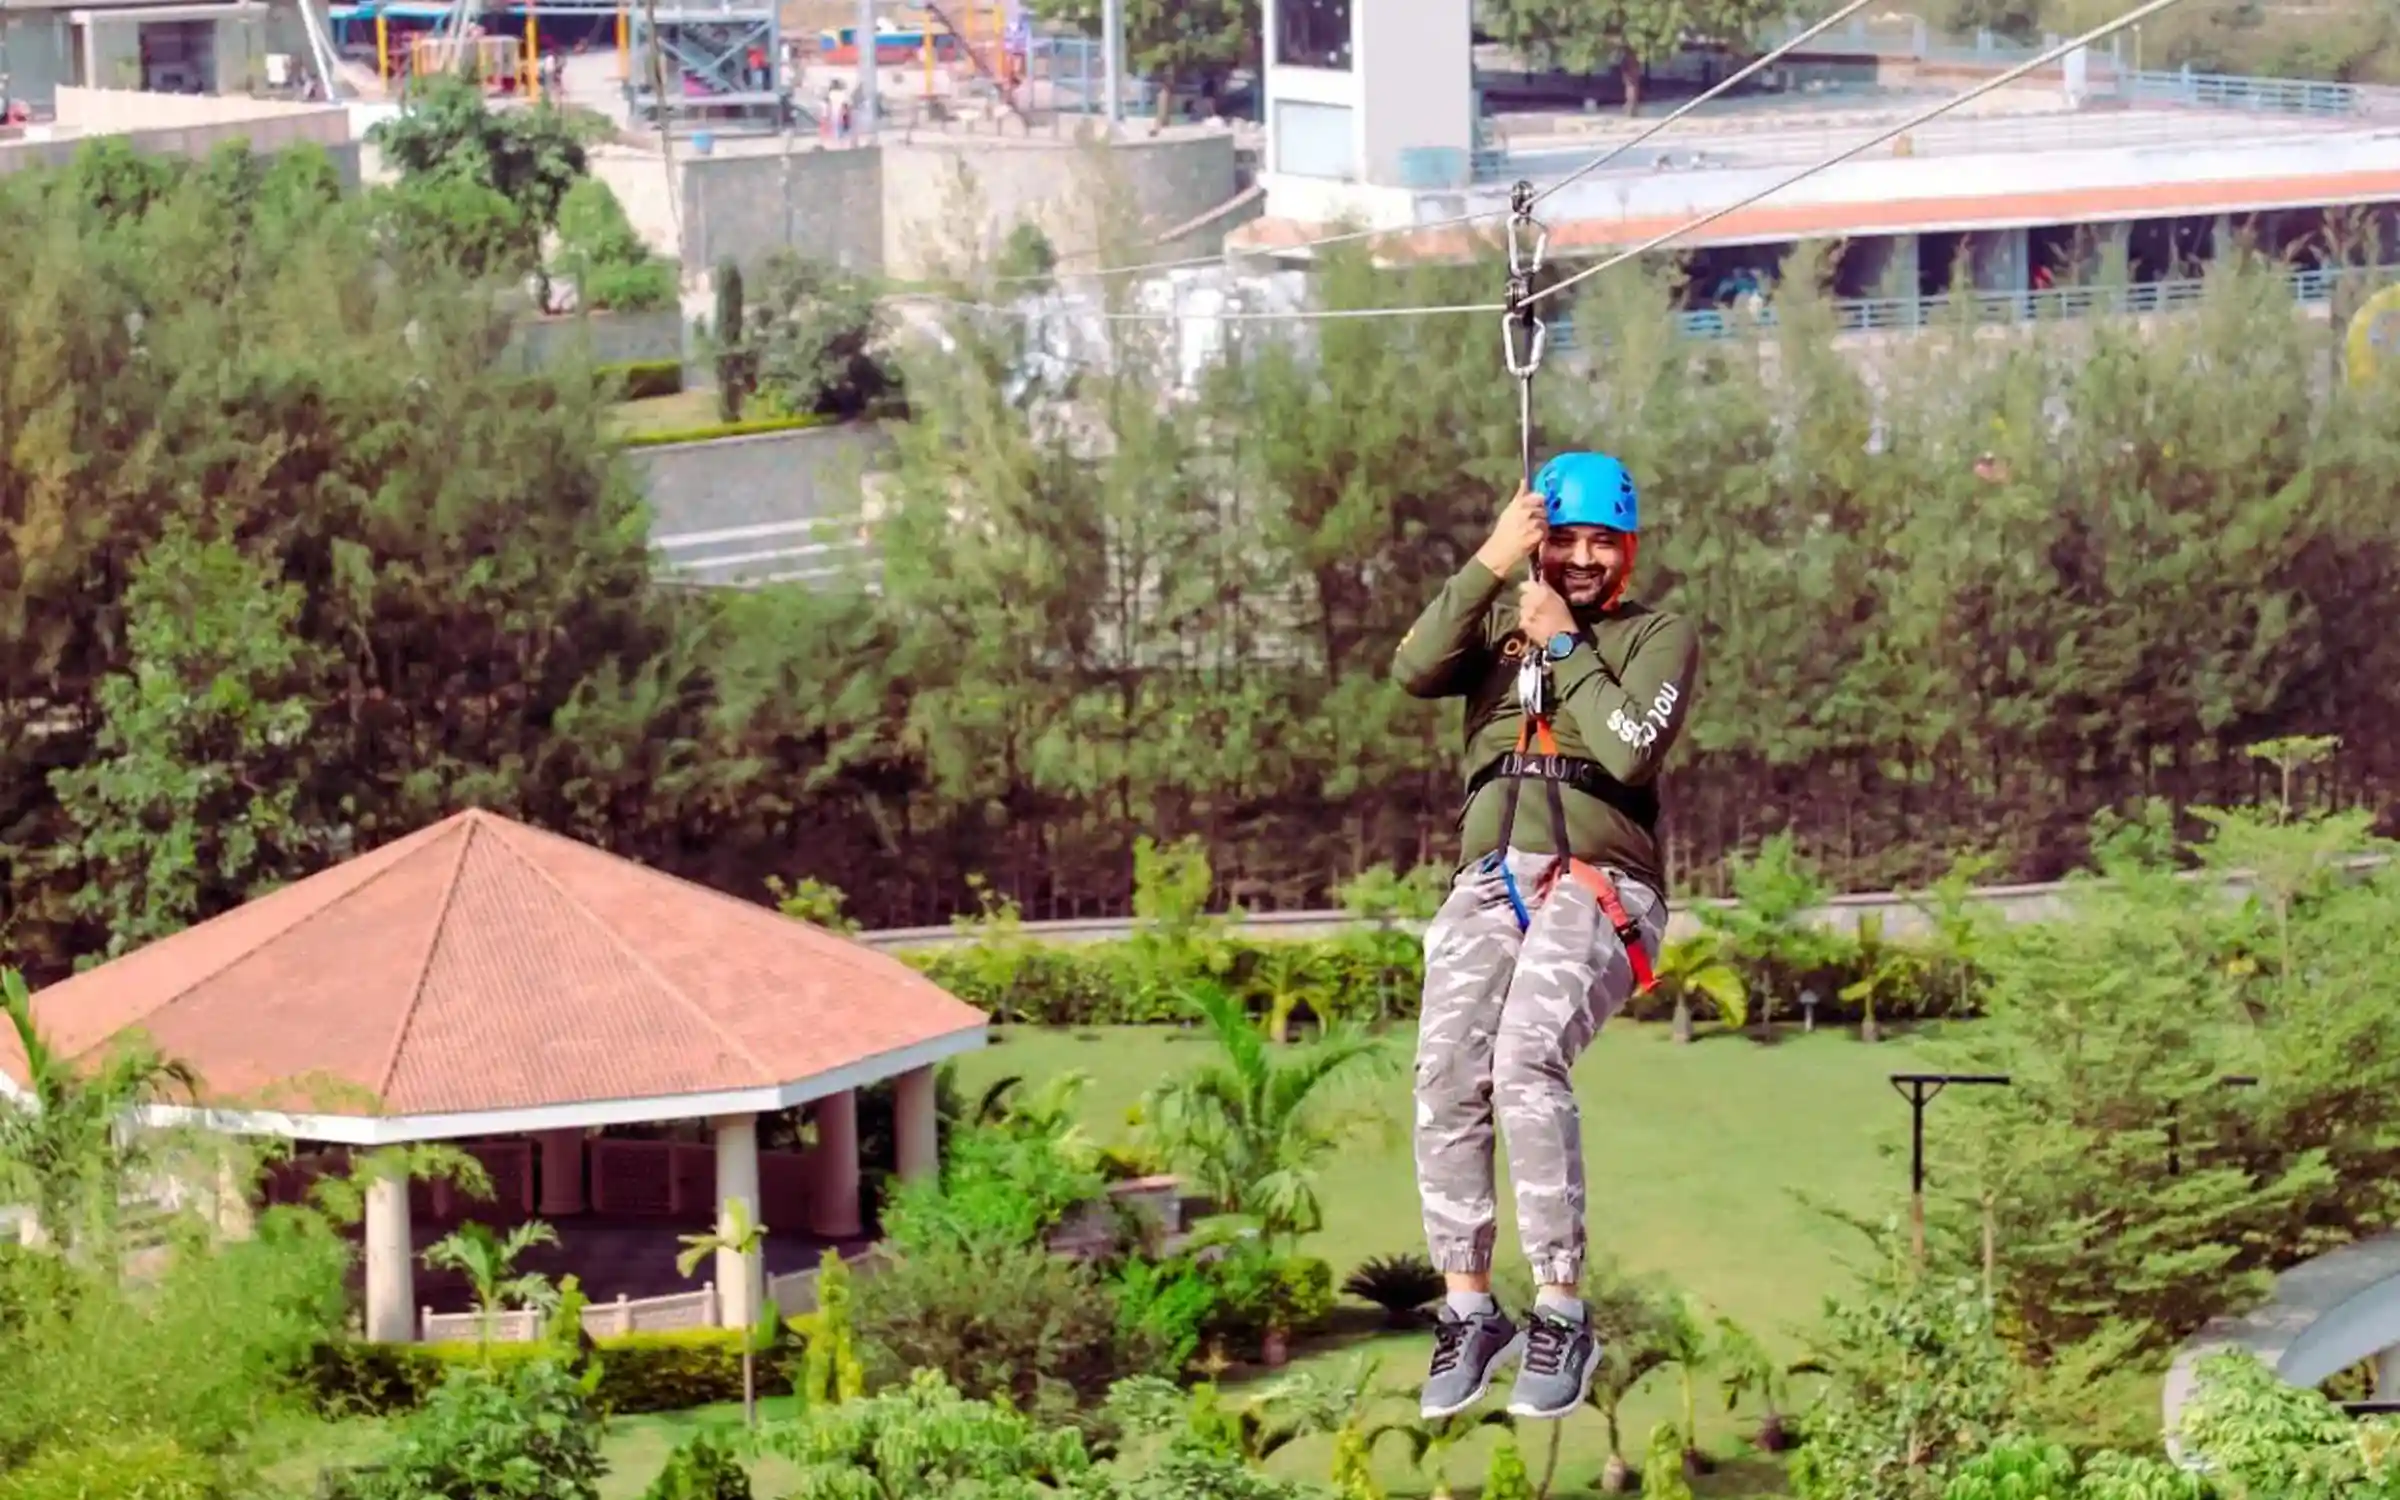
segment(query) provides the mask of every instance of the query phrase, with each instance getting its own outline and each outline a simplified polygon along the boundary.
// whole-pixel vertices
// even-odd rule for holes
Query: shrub
[[[752,1500],[753,1492],[749,1474],[728,1444],[714,1434],[702,1430],[676,1450],[645,1493],[645,1500]]]
[[[1161,1261],[1130,1258],[1116,1272],[1112,1289],[1116,1300],[1120,1335],[1129,1347],[1153,1350],[1156,1367],[1163,1373],[1178,1373],[1189,1367],[1218,1308],[1218,1291],[1202,1267],[1185,1256]]]
[[[902,1258],[924,1250],[1005,1251],[1038,1246],[1073,1212],[1104,1197],[1105,1187],[1098,1170],[1063,1149],[1059,1140],[1047,1135],[989,1126],[956,1132],[940,1179],[901,1184],[882,1215],[886,1242]]]
[[[597,1339],[593,1344],[600,1376],[592,1398],[601,1409],[622,1414],[658,1412],[742,1400],[741,1330],[708,1329]],[[542,1344],[385,1344],[349,1343],[320,1349],[316,1385],[322,1405],[337,1413],[387,1413],[408,1411],[422,1405],[455,1369],[489,1366],[503,1372],[560,1357],[557,1348]]]
[[[741,437],[799,430],[828,425],[835,419],[819,415],[810,414],[797,416],[760,418],[685,429],[656,430],[627,434],[621,440],[625,447],[640,448],[713,441]]]
[[[626,400],[652,399],[681,393],[685,386],[684,367],[679,359],[637,361],[601,366],[595,373],[603,383],[611,384],[618,399]]]
[[[1331,1264],[1315,1256],[1276,1256],[1254,1241],[1239,1246],[1218,1258],[1201,1263],[1216,1292],[1216,1304],[1204,1334],[1239,1347],[1254,1347],[1272,1327],[1299,1338],[1321,1331],[1331,1319],[1335,1298]]]
[[[1535,1493],[1530,1474],[1521,1451],[1512,1435],[1501,1439],[1494,1449],[1481,1493],[1482,1500],[1533,1500]]]
[[[837,1407],[804,1412],[796,1422],[778,1425],[765,1439],[775,1451],[797,1464],[808,1479],[799,1496],[895,1497],[990,1496],[992,1500],[1057,1493],[1036,1485],[1058,1486],[1090,1472],[1090,1458],[1078,1432],[1047,1430],[1019,1410],[963,1396],[937,1370],[920,1370],[900,1388]]]
[[[666,306],[674,300],[676,288],[675,268],[653,255],[636,231],[612,190],[599,179],[583,176],[559,200],[557,228],[560,251],[556,270],[576,282],[580,306],[590,310],[642,311]]]
[[[1384,1309],[1388,1326],[1405,1327],[1414,1322],[1417,1315],[1426,1305],[1444,1296],[1447,1284],[1439,1270],[1421,1253],[1373,1257],[1361,1263],[1344,1281],[1342,1290],[1348,1295]]]
[[[1226,937],[1172,956],[1185,970],[1161,974],[1159,947],[1128,940],[1055,945],[1000,931],[967,943],[899,955],[952,993],[988,1012],[997,1023],[1057,1026],[1142,1025],[1184,1020],[1189,1011],[1182,997],[1204,977],[1222,985],[1264,1022],[1297,995],[1320,1021],[1343,1019],[1371,1023],[1414,1020],[1422,986],[1421,946],[1408,935],[1365,930],[1332,938],[1303,940]],[[1779,995],[1777,1018],[1793,1019],[1791,999],[1806,989],[1819,997],[1815,1018],[1823,1025],[1854,1022],[1861,1007],[1840,997],[1864,972],[1854,938],[1830,933],[1821,952],[1803,967],[1780,952],[1729,956],[1753,995]],[[1968,1013],[1953,984],[1939,982],[1933,957],[1887,941],[1888,963],[1905,964],[1916,977],[1896,998],[1878,999],[1879,1018],[1889,1022]],[[1664,986],[1634,999],[1625,1014],[1636,1021],[1664,1020],[1673,1008]]]
[[[855,1278],[837,1252],[829,1247],[821,1256],[817,1287],[817,1310],[791,1320],[791,1328],[805,1343],[794,1384],[795,1393],[807,1407],[834,1405],[863,1396],[865,1387],[864,1367],[857,1346],[853,1315],[856,1296]]]
[[[197,1500],[217,1500],[227,1493],[224,1474],[219,1464],[189,1452],[169,1436],[150,1434],[107,1439],[83,1445],[47,1450],[12,1472],[0,1475],[0,1500]]]
[[[1121,1327],[1117,1302],[1096,1268],[1034,1246],[1011,1248],[936,1247],[902,1256],[860,1286],[856,1317],[873,1386],[902,1381],[914,1370],[942,1370],[969,1399],[1007,1398],[1019,1410],[1059,1420],[1098,1404],[1119,1375],[1155,1370],[1161,1355],[1149,1329]]]
[[[421,1407],[401,1420],[388,1451],[349,1479],[345,1489],[354,1500],[597,1500],[596,1481],[606,1468],[600,1456],[601,1418],[590,1399],[595,1373],[577,1378],[546,1357],[505,1370],[454,1367]]]

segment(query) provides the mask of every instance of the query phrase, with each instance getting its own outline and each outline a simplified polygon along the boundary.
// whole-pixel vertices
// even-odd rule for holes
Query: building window
[[[1352,0],[1278,0],[1275,60],[1279,65],[1348,72],[1352,66]]]
[[[1275,170],[1283,174],[1348,181],[1357,180],[1353,109],[1343,106],[1285,100],[1275,102]]]

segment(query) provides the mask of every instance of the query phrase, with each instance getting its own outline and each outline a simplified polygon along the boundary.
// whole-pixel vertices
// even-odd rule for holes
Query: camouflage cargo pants
[[[1625,947],[1584,885],[1562,878],[1535,904],[1535,891],[1554,858],[1511,850],[1507,862],[1532,910],[1530,929],[1520,933],[1504,882],[1479,862],[1462,870],[1425,936],[1426,971],[1415,1073],[1415,1158],[1428,1246],[1437,1267],[1449,1272],[1484,1272],[1491,1266],[1495,1229],[1495,1118],[1506,1135],[1521,1239],[1539,1285],[1567,1285],[1579,1280],[1586,1248],[1586,1194],[1578,1104],[1572,1089],[1571,1067],[1601,1028],[1629,999],[1635,982]],[[1608,867],[1626,913],[1641,927],[1645,947],[1655,961],[1668,916],[1659,894]]]

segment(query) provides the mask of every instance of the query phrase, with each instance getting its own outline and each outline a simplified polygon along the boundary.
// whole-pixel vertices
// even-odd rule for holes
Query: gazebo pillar
[[[2400,1400],[2400,1345],[2381,1351],[2374,1359],[2374,1394],[2376,1399],[2386,1401]]]
[[[860,1197],[861,1178],[855,1090],[844,1090],[818,1100],[814,1115],[816,1138],[811,1175],[813,1232],[820,1237],[834,1239],[856,1238],[863,1230]]]
[[[745,1203],[751,1224],[759,1223],[760,1173],[756,1115],[743,1114],[717,1117],[712,1122],[716,1151],[716,1180],[719,1203],[717,1229],[725,1230],[734,1202]],[[755,1248],[745,1253],[722,1245],[715,1251],[715,1273],[721,1325],[730,1328],[747,1328],[757,1319],[763,1304],[762,1258]]]
[[[935,1070],[931,1064],[903,1072],[895,1081],[895,1147],[897,1175],[904,1181],[935,1177],[939,1168],[939,1122]]]
[[[377,1175],[368,1184],[364,1215],[365,1305],[364,1333],[369,1342],[413,1342],[417,1331],[413,1276],[414,1253],[410,1214],[410,1184],[406,1175]]]
[[[584,1210],[584,1131],[580,1128],[566,1128],[541,1132],[537,1137],[540,1162],[539,1212],[546,1217],[579,1214]]]

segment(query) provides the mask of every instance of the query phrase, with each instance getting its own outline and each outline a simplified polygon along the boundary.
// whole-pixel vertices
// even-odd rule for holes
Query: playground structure
[[[586,11],[615,15],[629,112],[635,121],[671,128],[680,124],[780,129],[792,116],[791,90],[787,87],[780,9],[775,0],[673,0],[672,4],[641,3],[626,5],[600,0],[573,0]]]
[[[413,37],[408,44],[408,72],[410,77],[427,77],[454,72],[480,82],[487,92],[512,92],[522,85],[530,91],[539,85],[525,83],[522,42],[515,36],[471,35],[463,39],[439,33]]]
[[[440,0],[359,0],[327,9],[331,43],[337,54],[356,55],[368,50],[361,31],[371,27],[373,74],[388,89],[395,81],[458,73],[477,80],[488,93],[540,96],[539,62],[544,18],[571,12],[575,7],[527,3],[491,7]]]

